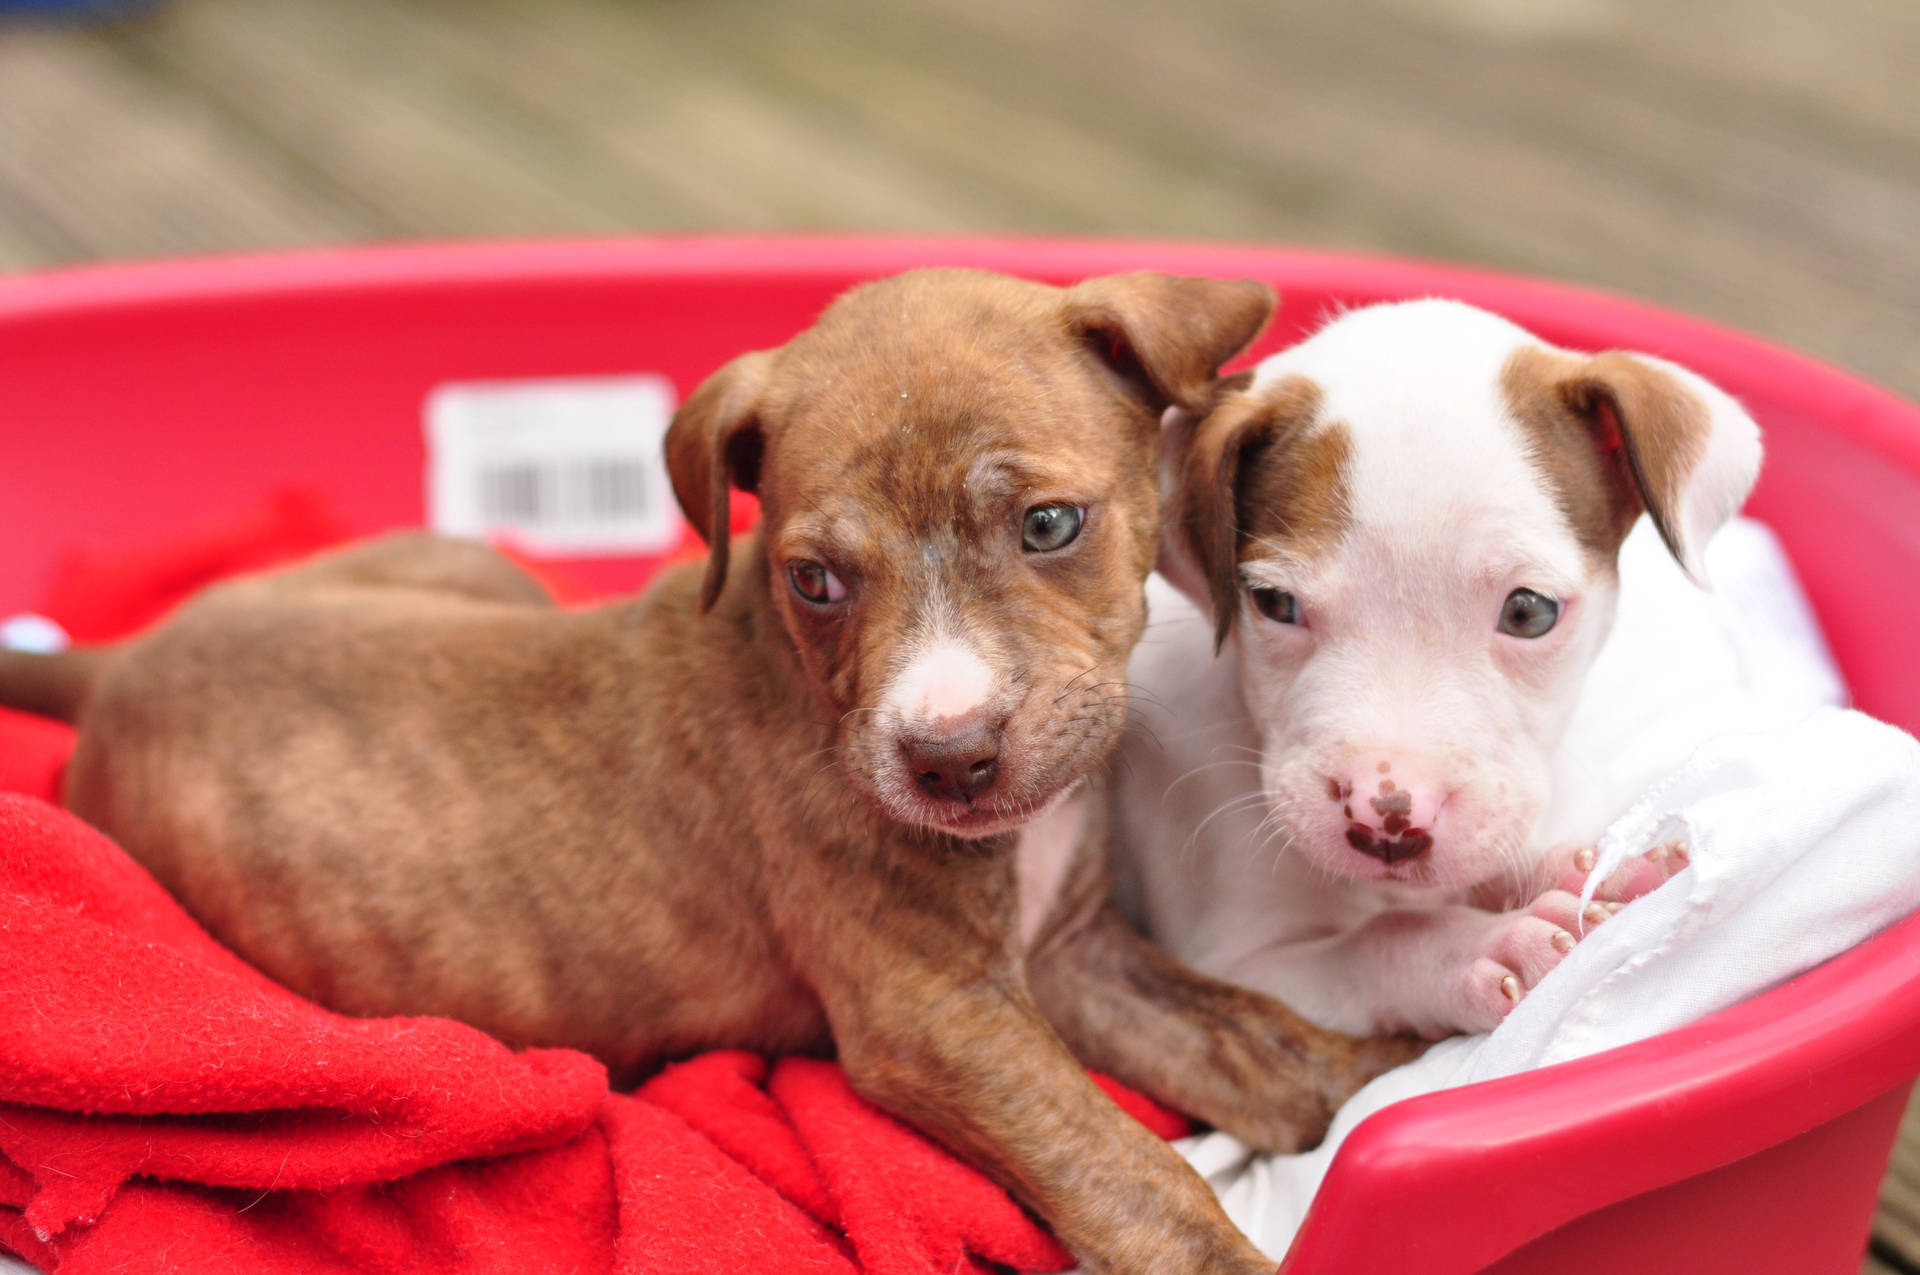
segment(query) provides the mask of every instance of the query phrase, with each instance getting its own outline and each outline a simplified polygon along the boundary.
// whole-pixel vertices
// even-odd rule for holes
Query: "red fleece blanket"
[[[928,1272],[1063,1269],[1071,1260],[1046,1231],[981,1174],[858,1098],[832,1063],[718,1051],[669,1068],[633,1094],[610,1093],[600,1065],[570,1050],[512,1052],[469,1027],[430,1018],[359,1020],[334,1015],[274,985],[212,941],[139,866],[105,838],[51,805],[72,732],[0,710],[0,1244],[42,1267],[73,1273],[137,1270],[281,1272]],[[147,621],[211,578],[309,551],[342,537],[341,525],[309,498],[283,497],[263,514],[198,541],[134,557],[69,560],[59,573],[45,609],[88,638],[108,638]],[[1105,1081],[1121,1104],[1165,1137],[1186,1132],[1185,1120]]]

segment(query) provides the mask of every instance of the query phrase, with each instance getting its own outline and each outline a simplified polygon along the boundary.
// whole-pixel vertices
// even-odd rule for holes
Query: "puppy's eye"
[[[1042,505],[1027,510],[1023,523],[1023,546],[1027,551],[1042,553],[1055,551],[1065,547],[1077,538],[1084,520],[1084,510],[1068,505]]]
[[[1499,625],[1500,631],[1512,636],[1529,639],[1541,637],[1554,627],[1562,610],[1560,601],[1526,588],[1520,588],[1510,592],[1503,605]]]
[[[821,563],[810,560],[796,560],[788,564],[788,574],[793,589],[801,598],[815,605],[827,605],[845,600],[846,587],[833,572]]]
[[[1292,625],[1300,622],[1296,600],[1291,593],[1276,588],[1257,586],[1248,590],[1255,607],[1268,619],[1280,623]]]

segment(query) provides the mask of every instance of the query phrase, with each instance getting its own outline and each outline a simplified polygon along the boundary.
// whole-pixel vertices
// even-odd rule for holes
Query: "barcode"
[[[506,526],[524,530],[564,529],[630,519],[647,519],[654,511],[649,484],[654,465],[619,457],[569,458],[563,460],[510,462],[483,466],[478,471],[478,502],[482,519],[491,526]]]
[[[442,384],[428,394],[424,422],[428,446],[427,509],[431,525],[448,535],[505,539],[524,551],[553,556],[613,556],[658,554],[677,544],[682,528],[664,461],[663,440],[673,412],[673,387],[664,377],[645,374]]]

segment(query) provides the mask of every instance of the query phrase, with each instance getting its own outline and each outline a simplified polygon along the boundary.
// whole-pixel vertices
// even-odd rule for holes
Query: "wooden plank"
[[[39,250],[38,245],[16,239],[0,227],[0,276],[9,275],[33,268],[50,264],[55,259]]]
[[[988,78],[1021,110],[1080,119],[1099,111],[1142,134],[1152,128],[1198,150],[1209,168],[1234,172],[1270,202],[1272,236],[1478,260],[1597,283],[1716,314],[1860,366],[1911,391],[1920,389],[1920,355],[1906,337],[1920,286],[1920,264],[1908,249],[1920,228],[1920,148],[1879,135],[1779,136],[1744,116],[1777,114],[1777,105],[1750,94],[1728,102],[1639,58],[1646,41],[1551,42],[1518,49],[1356,5],[1219,5],[1196,10],[1082,0],[1033,7],[1013,0],[923,0],[940,27],[918,39],[946,51],[971,45],[966,74]],[[805,0],[807,19],[830,22],[844,6]],[[1910,76],[1903,91],[1920,116],[1920,92]]]
[[[434,33],[495,91],[522,106],[581,122],[612,160],[694,191],[711,207],[707,224],[949,229],[977,223],[991,210],[978,186],[923,159],[872,143],[868,130],[846,128],[765,76],[743,51],[751,37],[704,28],[700,7],[653,6],[637,9],[590,3],[534,5],[506,2],[468,6],[460,23],[441,26]],[[494,52],[504,45],[517,50],[505,61]]]
[[[1013,0],[807,0],[634,7],[580,0],[414,8],[350,0],[178,0],[110,37],[121,66],[68,31],[5,37],[0,116],[32,143],[0,147],[20,172],[1,174],[73,244],[55,255],[182,250],[356,235],[525,233],[682,226],[978,227],[1278,238],[1464,258],[1595,282],[1749,324],[1920,393],[1920,346],[1907,337],[1920,284],[1919,88],[1901,71],[1920,42],[1913,6],[1849,0],[1838,14],[1742,23],[1725,4],[1515,0],[1365,0],[1272,7],[1240,0],[1181,8],[1087,0],[1035,7]],[[1672,39],[1630,39],[1650,22]],[[10,257],[49,252],[42,235]]]
[[[1669,76],[1705,85],[1708,99],[1755,98],[1773,103],[1761,123],[1765,128],[1810,129],[1822,136],[1870,131],[1909,145],[1920,135],[1920,116],[1914,112],[1913,68],[1920,63],[1920,9],[1906,0],[1826,0],[1815,6],[1796,0],[1760,0],[1672,3],[1667,0],[1628,0],[1615,6],[1614,20],[1597,34],[1616,43],[1634,39],[1634,31],[1658,31],[1658,39],[1635,40],[1637,54]]]
[[[1733,70],[1673,75],[1661,42],[1626,39],[1590,2],[1542,0],[1551,13],[1513,25],[1511,0],[1449,0],[1423,19],[1406,2],[1268,6],[1228,2],[1173,11],[1101,0],[1026,6],[1013,0],[715,2],[638,8],[572,0],[536,5],[505,0],[431,10],[344,0],[179,0],[121,36],[122,45],[217,102],[236,128],[348,204],[366,205],[379,233],[505,234],[623,227],[980,227],[1276,238],[1451,256],[1595,282],[1720,315],[1920,390],[1920,348],[1905,337],[1919,284],[1920,158],[1875,120],[1920,118],[1908,82],[1878,75],[1863,110],[1873,120],[1844,126],[1754,127],[1833,89],[1844,61],[1750,53],[1766,73],[1741,89]],[[1674,7],[1672,23],[1698,44],[1727,23],[1727,9],[1702,3]]]
[[[786,100],[818,113],[837,133],[890,151],[901,170],[960,188],[971,224],[1014,229],[1254,236],[1268,221],[1263,202],[1246,194],[1235,176],[1181,168],[1178,146],[1151,150],[1106,126],[1025,108],[990,78],[969,73],[977,60],[997,60],[1005,50],[926,40],[926,16],[908,6],[867,2],[815,9],[785,5],[753,8],[722,3],[671,9],[676,40],[737,59]]]
[[[46,265],[84,255],[84,249],[75,243],[34,204],[0,179],[0,274]]]
[[[1772,103],[1764,121],[1745,115],[1748,125],[1856,132],[1866,130],[1911,142],[1920,126],[1913,112],[1912,68],[1920,55],[1920,9],[1905,0],[1825,0],[1817,6],[1794,0],[1420,0],[1356,0],[1421,24],[1442,24],[1524,55],[1543,43],[1598,45],[1622,48],[1662,77],[1697,89],[1704,108],[1721,102],[1728,111],[1749,112],[1755,102]]]
[[[1880,1205],[1875,1222],[1875,1238],[1888,1257],[1904,1261],[1913,1269],[1920,1269],[1920,1094],[1909,1105],[1897,1135],[1881,1190]]]
[[[706,226],[956,227],[948,190],[931,190],[911,169],[833,129],[765,83],[730,48],[711,49],[677,36],[672,6],[627,7],[585,2],[552,6],[505,1],[470,5],[461,24],[444,26],[437,34],[494,91],[527,109],[579,122],[612,162],[632,168],[652,181],[676,187],[703,207]],[[504,45],[517,49],[515,58],[502,60],[493,52]]]
[[[16,241],[34,244],[44,257],[129,256],[215,251],[363,236],[371,226],[348,208],[303,184],[235,134],[198,100],[136,69],[77,29],[25,26],[0,31],[0,211]]]
[[[316,6],[285,0],[206,0],[178,5],[135,32],[143,50],[329,179],[381,209],[403,233],[438,235],[554,233],[619,229],[879,223],[899,214],[928,223],[941,222],[940,202],[919,197],[882,161],[833,155],[833,139],[804,123],[725,59],[706,58],[654,37],[650,10],[572,3],[536,7],[478,4],[423,11],[358,0]]]
[[[115,30],[122,47],[202,94],[218,110],[267,146],[300,164],[315,184],[329,187],[374,211],[387,234],[514,234],[536,229],[590,231],[612,229],[620,220],[584,181],[551,181],[553,164],[532,163],[517,121],[474,99],[457,75],[385,24],[344,4],[311,5],[273,0],[184,0]]]

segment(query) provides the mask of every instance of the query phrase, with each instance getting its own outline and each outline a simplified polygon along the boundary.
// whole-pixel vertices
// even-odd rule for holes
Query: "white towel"
[[[1692,866],[1591,933],[1491,1034],[1445,1040],[1415,1062],[1377,1079],[1342,1108],[1324,1145],[1301,1156],[1261,1156],[1224,1133],[1185,1139],[1178,1147],[1219,1193],[1231,1217],[1269,1254],[1285,1252],[1343,1138],[1362,1118],[1399,1099],[1591,1054],[1685,1024],[1769,988],[1851,947],[1920,905],[1920,744],[1905,733],[1839,706],[1844,691],[1778,546],[1757,523],[1735,523],[1710,548],[1708,566],[1717,588],[1710,597],[1688,588],[1641,529],[1623,553],[1621,616],[1571,730],[1584,757],[1609,760],[1603,797],[1627,809],[1602,839],[1595,883],[1626,858],[1680,836],[1689,845]]]

